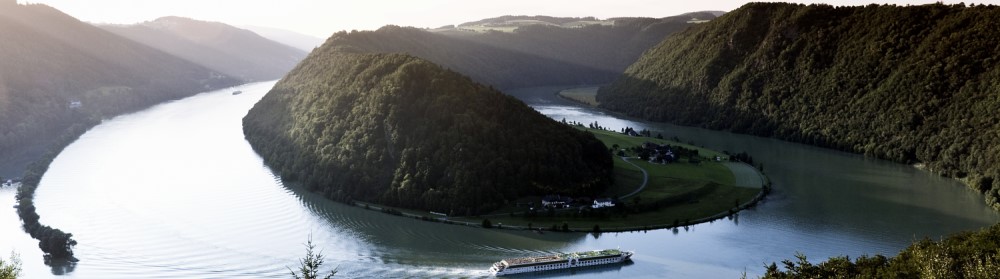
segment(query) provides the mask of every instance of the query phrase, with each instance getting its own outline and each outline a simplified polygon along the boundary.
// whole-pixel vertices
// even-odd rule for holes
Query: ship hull
[[[501,276],[537,272],[557,270],[570,269],[584,267],[604,265],[615,264],[619,264],[629,260],[633,253],[624,253],[619,256],[613,257],[608,257],[593,259],[578,259],[520,266],[508,266],[502,269],[495,267],[490,269],[491,274],[495,276]]]

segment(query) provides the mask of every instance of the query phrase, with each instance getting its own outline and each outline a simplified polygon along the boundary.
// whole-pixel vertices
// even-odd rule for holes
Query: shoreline
[[[342,203],[385,214],[431,222],[453,225],[458,225],[485,229],[500,229],[517,231],[550,232],[602,233],[633,232],[666,229],[673,229],[711,222],[726,218],[738,218],[739,212],[755,207],[767,197],[772,188],[770,179],[761,171],[744,162],[737,162],[752,168],[761,178],[761,186],[754,198],[726,210],[707,216],[686,220],[682,223],[660,224],[651,224],[632,226],[620,226],[600,227],[600,230],[595,232],[592,228],[582,227],[568,227],[568,230],[553,230],[549,227],[531,227],[516,225],[494,225],[490,228],[483,227],[481,221],[471,220],[491,216],[503,216],[508,214],[488,214],[477,216],[454,216],[450,217],[439,213],[414,209],[400,208],[374,203],[355,200]]]
[[[467,217],[452,217],[444,216],[428,211],[393,207],[374,203],[353,200],[345,204],[400,217],[412,218],[423,221],[488,229],[500,229],[518,231],[595,233],[594,228],[582,227],[568,227],[568,230],[553,230],[549,227],[532,227],[513,225],[494,225],[490,228],[484,228],[481,221],[471,220],[491,216],[496,216],[496,214],[489,214]],[[712,222],[726,218],[737,218],[740,211],[752,208],[765,199],[772,189],[770,179],[762,172],[753,166],[743,162],[738,162],[752,168],[762,179],[759,190],[753,198],[727,210],[694,219],[688,219],[680,223],[660,224],[651,224],[632,226],[614,226],[608,227],[600,226],[598,233],[613,232],[633,232],[664,229],[671,229]],[[593,105],[561,95],[563,91],[574,88],[600,87],[591,85],[583,87],[561,87],[553,93],[556,97],[580,106],[596,109],[615,116],[628,117],[616,112],[605,110]],[[508,214],[499,214],[503,216]]]
[[[580,105],[592,108],[599,108],[599,104],[596,100],[597,91],[604,85],[594,85],[596,86],[574,87],[566,88],[555,92],[555,95],[560,98],[573,102]],[[594,97],[594,104],[581,100],[576,99],[569,96],[563,95],[563,93],[569,90],[578,89],[582,89],[584,88],[595,88]]]
[[[353,201],[345,204],[385,214],[414,219],[429,222],[465,226],[484,229],[493,229],[519,231],[577,233],[604,233],[635,232],[665,229],[674,229],[712,222],[729,217],[732,218],[738,218],[739,212],[752,208],[765,199],[770,192],[771,188],[769,183],[762,186],[761,191],[752,199],[732,209],[709,216],[687,221],[679,225],[667,224],[657,224],[637,226],[619,227],[602,227],[596,232],[592,228],[568,227],[568,231],[558,230],[551,230],[551,228],[539,227],[531,227],[508,225],[495,225],[491,228],[484,228],[480,222],[473,222],[461,220],[453,220],[448,217],[440,217],[429,211],[425,215],[406,212],[401,210],[412,211],[418,211],[411,209],[398,209],[378,204],[359,201]],[[469,218],[467,217],[450,217],[453,218]]]

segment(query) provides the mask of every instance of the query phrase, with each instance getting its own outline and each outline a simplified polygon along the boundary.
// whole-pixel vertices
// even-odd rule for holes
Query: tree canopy
[[[611,182],[612,162],[609,151],[592,135],[553,121],[519,101],[492,88],[474,82],[469,78],[422,59],[407,55],[378,53],[350,44],[354,35],[338,33],[310,55],[271,90],[243,119],[245,136],[253,147],[283,179],[297,182],[332,199],[348,201],[357,200],[464,215],[483,213],[522,196],[547,194],[592,195],[602,192]]]
[[[1000,258],[997,253],[1000,249],[1000,223],[978,231],[958,233],[938,241],[926,239],[915,242],[894,257],[887,257],[880,255],[859,257],[853,260],[845,256],[831,258],[826,261],[816,264],[811,263],[803,254],[796,255],[797,260],[782,260],[782,270],[774,263],[768,266],[764,278],[934,278],[958,278],[979,279],[996,278],[1000,265]]]

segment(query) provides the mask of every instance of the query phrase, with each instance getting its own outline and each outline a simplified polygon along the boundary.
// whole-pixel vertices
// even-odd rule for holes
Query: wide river
[[[0,256],[13,249],[22,255],[26,278],[44,278],[56,275],[85,278],[199,278],[288,277],[288,271],[304,253],[303,244],[310,235],[332,266],[339,266],[339,277],[482,277],[489,266],[497,259],[562,251],[574,251],[620,247],[637,252],[631,264],[603,268],[538,274],[543,277],[604,278],[737,278],[745,271],[752,277],[763,272],[763,265],[802,253],[815,260],[840,255],[895,254],[913,240],[983,227],[1000,221],[998,214],[988,209],[980,197],[954,180],[942,178],[907,166],[854,155],[770,139],[686,127],[629,120],[570,104],[552,96],[555,87],[512,91],[545,115],[559,120],[595,122],[615,130],[625,126],[646,128],[714,149],[749,152],[774,182],[774,191],[760,206],[740,213],[737,218],[691,226],[687,229],[593,235],[581,233],[536,233],[485,229],[422,222],[335,203],[284,185],[242,138],[241,119],[275,82],[266,82],[206,93],[104,121],[68,147],[57,157],[43,178],[35,199],[42,222],[72,233],[79,243],[74,251],[80,260],[75,266],[54,268],[43,265],[36,243],[20,230],[10,187],[1,190]],[[244,94],[232,95],[232,90],[242,90]]]

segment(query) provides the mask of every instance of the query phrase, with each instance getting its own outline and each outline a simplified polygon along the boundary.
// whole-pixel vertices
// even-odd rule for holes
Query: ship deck
[[[598,250],[563,254],[559,254],[531,257],[513,258],[501,260],[506,263],[506,265],[511,266],[532,265],[540,263],[547,263],[565,261],[569,259],[571,255],[575,255],[582,260],[607,257],[619,256],[622,254],[620,250],[616,249],[607,249],[605,250]]]

